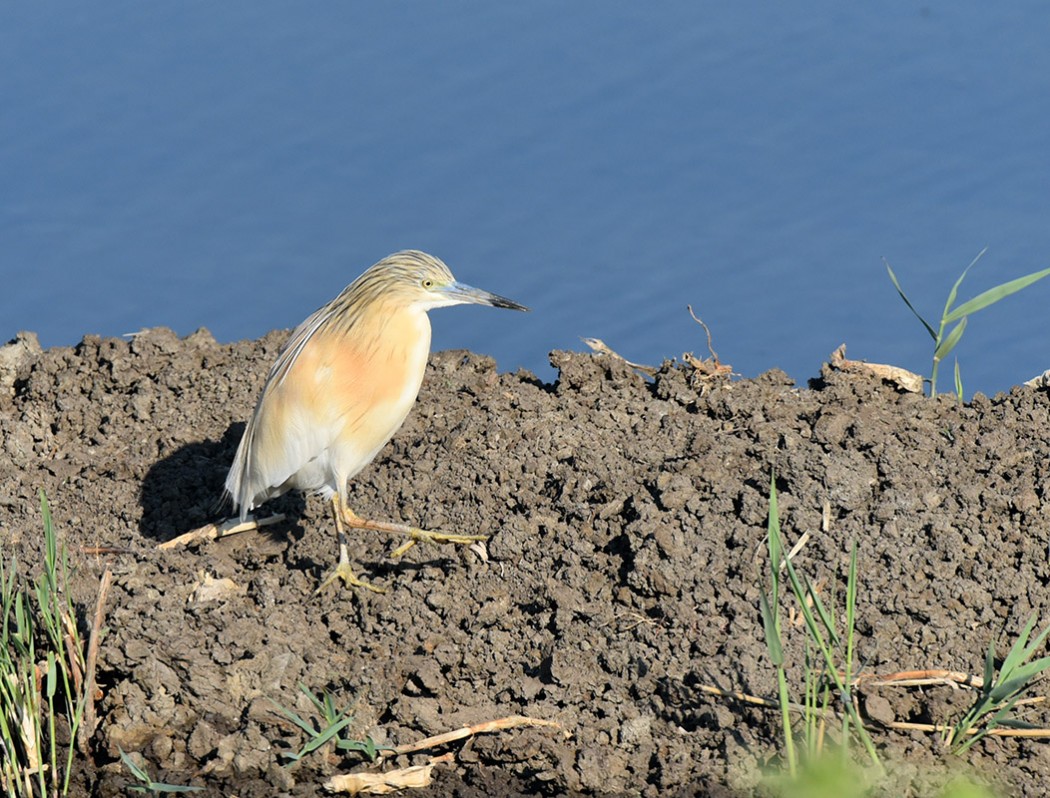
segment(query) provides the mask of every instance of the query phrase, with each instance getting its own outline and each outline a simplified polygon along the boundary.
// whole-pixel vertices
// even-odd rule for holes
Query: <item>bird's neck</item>
[[[406,306],[402,304],[377,302],[361,320],[362,332],[376,349],[387,348],[386,357],[424,363],[429,352],[431,340],[431,327],[427,313],[418,307]]]

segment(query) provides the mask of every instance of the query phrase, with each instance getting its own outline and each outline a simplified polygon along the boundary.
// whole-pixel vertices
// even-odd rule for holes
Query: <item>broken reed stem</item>
[[[982,732],[988,736],[1031,738],[1050,738],[1050,729],[1045,728],[1035,729],[1017,729],[996,727],[989,730],[973,728],[966,729],[966,734],[974,735]],[[947,732],[955,727],[945,724],[925,724],[895,721],[886,725],[890,728],[908,731],[918,731],[930,733],[938,733]]]
[[[200,542],[205,542],[232,535],[250,531],[280,522],[286,518],[284,514],[277,514],[263,519],[250,518],[243,523],[237,518],[229,519],[221,524],[208,524],[172,539],[159,544],[156,548],[164,550],[177,548]]]
[[[481,733],[488,733],[522,727],[547,727],[561,729],[561,725],[554,721],[530,718],[518,715],[513,715],[499,719],[462,727],[445,733],[425,738],[421,740],[396,747],[393,752],[400,755],[437,747]]]
[[[780,709],[781,705],[779,701],[746,694],[739,691],[729,691],[713,686],[700,684],[695,688],[709,694],[724,698],[730,698],[748,704],[770,709]],[[810,711],[804,706],[795,702],[788,702],[788,706],[791,710],[800,714],[805,714]],[[836,718],[839,714],[829,711],[817,713],[818,715]]]
[[[954,687],[972,688],[979,689],[985,685],[982,677],[960,672],[944,670],[928,669],[925,670],[904,671],[881,675],[875,674],[858,674],[854,682],[855,686],[864,683],[876,686],[921,686],[937,684],[944,684]]]
[[[857,674],[851,682],[851,686],[867,685],[872,686],[923,686],[943,684],[958,688],[969,688],[980,689],[983,685],[983,678],[960,672],[941,670],[914,670],[881,675],[870,673]],[[743,702],[765,707],[776,708],[780,706],[779,701],[759,697],[736,691],[728,691],[714,686],[698,685],[699,690],[717,696],[736,699]],[[1027,703],[1037,703],[1046,699],[1041,698],[1027,699]],[[802,705],[794,704],[795,711],[803,711]]]
[[[93,621],[91,627],[85,664],[86,676],[84,687],[85,704],[83,721],[78,731],[77,744],[82,754],[87,755],[89,741],[97,726],[95,703],[96,697],[96,670],[101,638],[105,604],[112,581],[112,571],[107,567],[101,578]]]
[[[915,670],[883,675],[869,674],[859,674],[852,681],[852,686],[863,684],[874,686],[909,686],[948,685],[956,689],[965,688],[980,689],[984,683],[982,678],[961,672],[941,670]],[[780,701],[746,694],[739,691],[729,691],[713,686],[700,684],[695,687],[702,692],[724,698],[729,698],[748,704],[770,709],[780,709]],[[996,727],[983,733],[992,736],[1030,738],[1050,738],[1050,728],[1020,729]],[[951,730],[953,726],[945,724],[927,724],[897,721],[878,725],[897,730],[939,733]],[[1042,696],[1019,700],[1016,706],[1045,703],[1046,698]],[[811,709],[789,701],[788,708],[799,714],[813,713]],[[839,714],[829,709],[815,713],[822,718],[840,718]],[[967,730],[968,735],[977,734],[981,729],[972,728]]]
[[[78,652],[76,623],[68,612],[61,610],[58,616],[63,628],[63,639],[67,652]],[[77,656],[73,655],[68,658],[68,663],[73,680],[73,688],[75,693],[80,694],[83,688],[85,676],[81,668],[80,661]]]

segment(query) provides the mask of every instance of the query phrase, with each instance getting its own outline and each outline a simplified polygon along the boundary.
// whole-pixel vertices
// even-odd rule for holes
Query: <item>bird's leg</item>
[[[337,493],[332,499],[333,515],[335,519],[339,546],[339,561],[333,570],[325,579],[315,592],[315,596],[320,593],[337,579],[341,579],[345,586],[363,588],[378,593],[385,593],[386,590],[360,579],[354,574],[349,560],[347,540],[343,525],[342,511],[344,508],[339,495]]]
[[[344,504],[342,508],[343,522],[350,527],[405,535],[410,538],[392,553],[393,557],[401,556],[414,546],[418,542],[447,543],[464,545],[489,539],[487,535],[468,535],[426,530],[398,523],[377,521],[362,518]]]

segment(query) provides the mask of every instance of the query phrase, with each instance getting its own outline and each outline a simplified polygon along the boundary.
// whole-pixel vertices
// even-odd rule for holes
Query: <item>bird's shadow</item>
[[[184,445],[165,456],[151,467],[143,480],[140,492],[141,519],[140,532],[144,539],[163,542],[213,522],[221,522],[231,515],[233,509],[223,496],[224,481],[245,427],[242,421],[228,427],[221,439],[196,442]],[[440,550],[427,546],[428,553],[411,559],[374,557],[375,547],[368,545],[373,555],[354,560],[356,567],[362,569],[369,577],[394,579],[435,566],[448,575],[455,568],[455,558]],[[307,498],[296,490],[267,502],[263,514],[282,513],[287,520],[260,529],[256,533],[298,540],[306,534],[301,519],[305,516]],[[335,558],[334,529],[332,529],[332,561],[319,561],[309,554],[292,554],[287,563],[289,568],[324,574],[332,567]],[[353,559],[355,536],[380,535],[388,551],[403,541],[375,532],[350,529],[348,533]]]
[[[220,522],[232,514],[232,507],[224,498],[223,489],[226,476],[245,426],[242,421],[230,426],[221,439],[196,442],[182,446],[161,459],[150,468],[143,481],[140,492],[141,519],[140,532],[144,538],[162,542],[213,522]],[[306,501],[299,493],[293,492],[267,504],[268,510],[284,513],[291,520],[266,528],[270,533],[289,534],[297,528],[296,520],[302,516]]]
[[[410,579],[427,570],[437,568],[447,578],[453,574],[457,564],[454,558],[440,555],[416,561],[412,561],[401,558],[355,558],[351,550],[352,566],[357,576],[369,581],[378,580],[388,587],[400,580]],[[310,555],[288,559],[287,565],[289,569],[314,574],[319,579],[331,572],[335,559],[335,552],[333,546],[332,559],[324,561]]]

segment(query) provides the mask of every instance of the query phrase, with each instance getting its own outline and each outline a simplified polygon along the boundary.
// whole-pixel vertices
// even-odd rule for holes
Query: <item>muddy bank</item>
[[[300,746],[303,737],[274,710],[273,702],[310,714],[300,683],[353,707],[352,735],[390,746],[512,714],[557,721],[561,727],[511,730],[453,745],[425,795],[558,794],[745,795],[781,744],[776,714],[707,695],[700,684],[772,697],[776,679],[764,647],[758,597],[766,582],[764,550],[769,472],[776,469],[785,534],[812,536],[795,563],[841,593],[850,544],[858,542],[861,577],[858,654],[866,671],[938,668],[978,674],[990,640],[1004,650],[1031,613],[1050,622],[1047,501],[1050,401],[1044,390],[1022,389],[959,407],[949,396],[930,401],[864,376],[826,371],[809,387],[798,387],[779,371],[732,382],[696,380],[691,367],[667,362],[652,381],[607,356],[553,353],[558,380],[546,385],[527,372],[500,375],[491,359],[461,351],[434,354],[417,406],[394,440],[351,486],[351,505],[362,515],[491,536],[485,549],[417,547],[397,562],[387,557],[397,542],[376,533],[355,533],[353,555],[363,576],[390,589],[387,594],[313,591],[337,554],[328,508],[316,498],[288,495],[266,506],[288,519],[267,529],[187,549],[162,552],[156,545],[216,518],[215,504],[244,424],[285,334],[225,345],[203,331],[183,339],[155,329],[128,341],[87,337],[78,347],[40,351],[29,338],[0,355],[0,503],[4,547],[26,563],[40,560],[39,488],[50,496],[57,527],[77,563],[75,594],[86,624],[104,567],[115,573],[99,662],[99,725],[77,787],[81,794],[116,796],[130,779],[117,761],[117,746],[142,754],[158,780],[205,785],[218,795],[319,795],[329,775],[363,767],[360,758],[315,754],[287,768],[278,754]],[[1043,795],[1050,762],[1045,742],[989,739],[964,759],[1016,795]],[[952,721],[961,701],[948,688],[872,688],[864,695],[880,721]],[[883,730],[874,738],[898,772],[897,794],[907,794],[926,771],[951,761],[934,735]],[[384,769],[427,761],[422,754],[395,757]],[[799,632],[788,655],[801,655]]]

